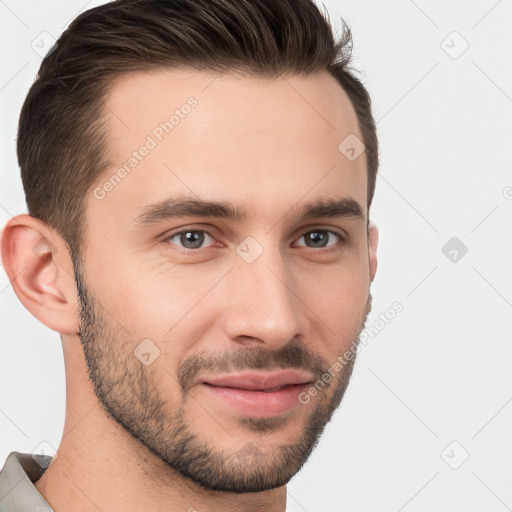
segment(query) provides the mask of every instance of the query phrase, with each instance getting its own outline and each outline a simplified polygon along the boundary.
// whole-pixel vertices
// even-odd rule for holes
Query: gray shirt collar
[[[10,453],[6,460],[4,467],[0,472],[0,512],[53,512],[53,510],[32,483],[40,478],[52,460],[52,457],[44,455],[34,455],[15,451]]]

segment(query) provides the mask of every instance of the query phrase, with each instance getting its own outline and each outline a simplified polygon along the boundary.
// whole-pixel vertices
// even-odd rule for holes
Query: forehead
[[[252,206],[260,212],[276,213],[276,205],[285,210],[288,203],[296,204],[302,196],[310,201],[316,195],[324,197],[329,194],[349,196],[357,199],[366,207],[367,172],[365,154],[354,160],[348,159],[338,146],[348,137],[362,138],[354,110],[346,94],[333,76],[325,72],[308,76],[284,75],[272,78],[253,78],[232,72],[220,74],[187,70],[160,70],[125,74],[112,85],[105,109],[111,145],[111,166],[94,185],[106,193],[100,202],[91,193],[88,199],[88,209],[94,209],[99,217],[119,214],[119,220],[126,220],[147,204],[174,195],[186,195],[212,200],[227,200]]]

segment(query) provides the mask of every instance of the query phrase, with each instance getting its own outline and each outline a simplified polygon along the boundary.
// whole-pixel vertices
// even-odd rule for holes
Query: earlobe
[[[378,229],[376,225],[370,222],[368,230],[368,239],[369,261],[370,275],[370,279],[373,283],[376,273],[378,264],[377,251],[379,237],[379,233]]]
[[[7,223],[2,234],[2,262],[16,295],[24,305],[37,319],[50,328],[62,334],[74,334],[78,333],[77,303],[72,262],[65,245],[60,237],[41,221],[28,215],[17,215]]]

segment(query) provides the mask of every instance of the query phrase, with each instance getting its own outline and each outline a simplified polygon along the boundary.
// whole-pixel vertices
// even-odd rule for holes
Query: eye
[[[214,241],[214,238],[207,232],[203,230],[185,230],[174,234],[165,239],[166,242],[169,242],[182,247],[188,249],[192,250],[202,248],[204,243],[209,240]],[[211,242],[209,246],[212,246]]]
[[[188,229],[173,234],[166,238],[164,241],[178,246],[188,250],[193,250],[210,247],[214,245],[215,240],[211,234],[204,230]],[[331,230],[323,229],[309,231],[303,234],[299,239],[305,242],[296,242],[296,245],[311,248],[322,248],[331,247],[344,240],[341,235]]]
[[[304,246],[312,248],[322,248],[331,246],[336,245],[336,243],[340,241],[343,242],[343,238],[337,233],[333,231],[329,230],[324,230],[321,229],[317,230],[313,230],[303,234],[298,240],[304,239],[305,244],[297,243],[298,246]],[[330,244],[330,238],[332,242]]]

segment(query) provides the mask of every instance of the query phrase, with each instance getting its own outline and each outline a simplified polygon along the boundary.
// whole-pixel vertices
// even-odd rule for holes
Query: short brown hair
[[[94,183],[110,165],[104,111],[105,99],[114,78],[125,73],[160,68],[189,68],[201,71],[236,71],[258,77],[275,77],[285,72],[304,76],[326,70],[336,78],[349,97],[357,115],[366,150],[368,177],[368,209],[373,198],[378,167],[378,143],[369,94],[363,84],[350,69],[352,38],[350,30],[344,22],[342,35],[336,40],[327,11],[323,15],[312,0],[117,0],[89,10],[78,16],[62,34],[55,47],[43,61],[22,108],[18,127],[17,152],[29,214],[52,226],[63,238],[73,255],[78,255],[85,230],[85,198]]]

